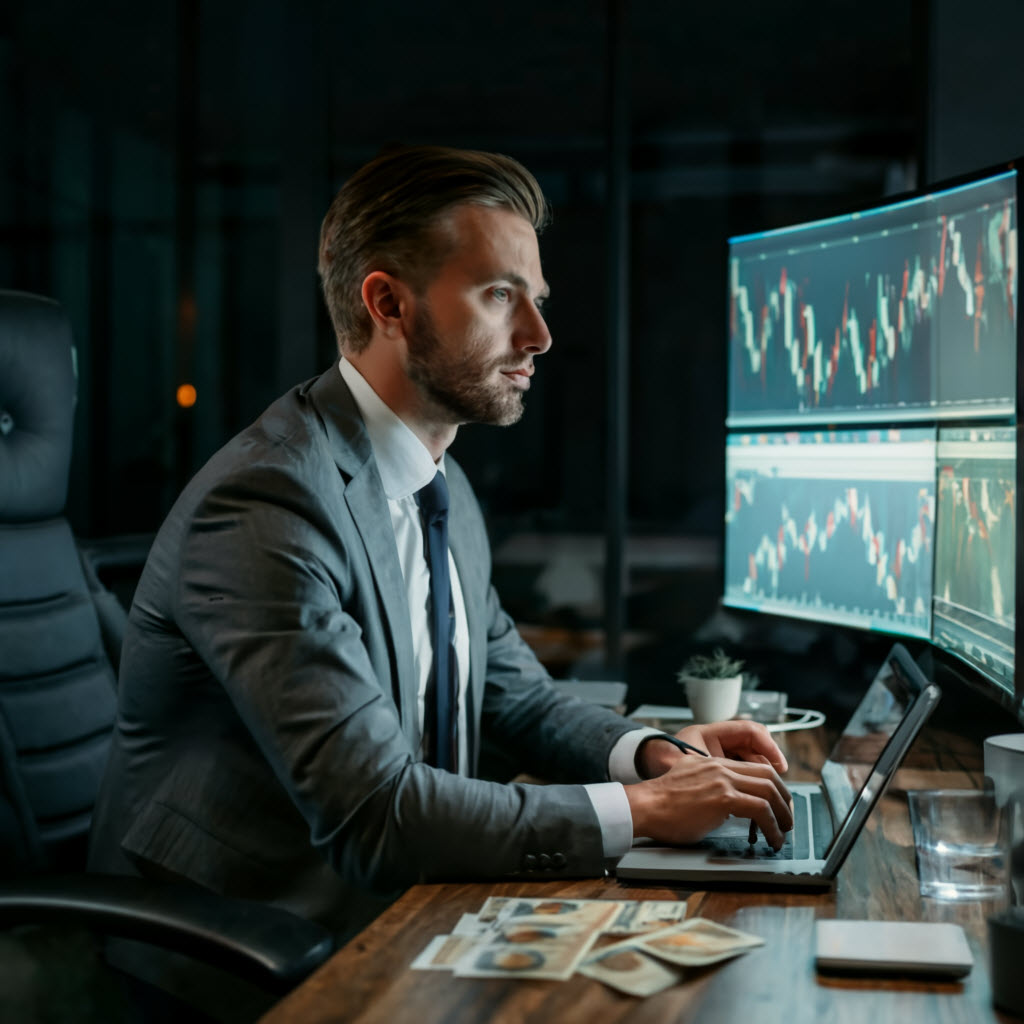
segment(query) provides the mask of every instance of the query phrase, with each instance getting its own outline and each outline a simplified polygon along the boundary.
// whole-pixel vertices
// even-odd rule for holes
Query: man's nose
[[[524,303],[524,312],[516,333],[515,342],[516,346],[533,354],[541,354],[545,352],[551,347],[552,339],[545,320],[540,309],[531,303]]]

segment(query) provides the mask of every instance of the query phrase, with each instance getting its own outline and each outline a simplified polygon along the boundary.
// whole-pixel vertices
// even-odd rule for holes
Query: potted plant
[[[678,680],[684,684],[695,724],[700,724],[730,719],[735,716],[739,706],[742,683],[743,661],[730,657],[719,647],[710,654],[697,654],[690,657],[678,674]]]

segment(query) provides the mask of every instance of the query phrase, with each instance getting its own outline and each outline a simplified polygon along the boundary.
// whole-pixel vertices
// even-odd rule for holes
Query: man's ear
[[[374,271],[364,279],[361,290],[362,300],[377,330],[386,335],[391,335],[403,331],[403,318],[410,308],[411,295],[407,287],[402,281],[383,271]]]

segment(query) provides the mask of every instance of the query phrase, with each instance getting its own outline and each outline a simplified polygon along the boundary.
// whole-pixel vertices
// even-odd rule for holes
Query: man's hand
[[[724,822],[729,814],[754,820],[768,843],[777,850],[783,845],[783,833],[793,827],[790,793],[777,773],[789,767],[784,756],[763,725],[747,721],[729,721],[684,728],[677,737],[711,755],[684,754],[671,744],[653,738],[645,742],[638,754],[639,767],[649,780],[625,787],[633,818],[634,834],[673,844],[693,843]]]
[[[691,755],[683,757],[666,773],[654,779],[625,787],[633,818],[634,836],[646,836],[655,840],[675,844],[693,843],[723,823],[730,814],[755,821],[767,842],[775,849],[780,849],[784,840],[783,832],[791,829],[793,824],[789,791],[771,765]]]
[[[731,720],[700,726],[689,726],[676,733],[678,738],[714,757],[726,757],[738,760],[772,765],[780,774],[788,769],[786,758],[763,725],[746,720]],[[664,774],[682,758],[700,756],[684,754],[671,744],[659,741],[654,737],[645,741],[638,752],[637,766],[641,775],[649,779]]]

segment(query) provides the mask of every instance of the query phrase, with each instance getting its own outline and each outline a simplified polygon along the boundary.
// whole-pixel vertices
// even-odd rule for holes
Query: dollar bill
[[[569,978],[603,929],[621,908],[619,903],[608,901],[571,901],[574,905],[556,909],[553,903],[566,901],[518,901],[511,913],[499,915],[487,936],[478,939],[477,944],[454,966],[455,975],[481,977],[510,976],[534,978],[562,979]]]
[[[578,929],[553,929],[550,934],[543,934],[539,929],[518,926],[500,938],[471,949],[455,964],[454,974],[461,977],[512,977],[557,980],[564,980],[571,976],[597,935]]]
[[[670,925],[685,919],[687,905],[685,901],[645,901],[631,900],[622,902],[622,909],[605,929],[604,933],[610,935],[631,935],[661,930]]]
[[[476,916],[478,920],[482,923],[490,924],[497,920],[500,916],[506,913],[508,906],[514,901],[509,897],[488,897]]]
[[[428,945],[416,958],[410,966],[415,970],[452,970],[457,962],[475,947],[478,941],[477,936],[461,935],[440,935],[433,938]]]
[[[513,900],[499,911],[498,922],[515,918],[534,917],[566,924],[572,924],[598,932],[603,931],[622,909],[622,903],[617,901],[520,898]]]
[[[644,997],[663,991],[679,981],[683,973],[682,969],[663,963],[630,941],[609,946],[597,953],[590,954],[578,969],[578,973],[602,982],[629,995]]]
[[[764,944],[762,938],[701,918],[694,918],[654,933],[642,936],[635,941],[639,948],[671,963],[686,966],[701,966],[724,960]]]
[[[452,935],[467,936],[479,936],[487,934],[491,928],[491,923],[481,919],[479,914],[466,913],[461,916],[459,921],[452,930]]]
[[[449,936],[438,937],[419,955],[413,965],[416,970],[449,969],[461,976],[506,976],[546,978],[568,978],[604,928],[620,913],[622,905],[619,901],[531,899],[497,897],[487,900],[478,913],[463,915]]]

